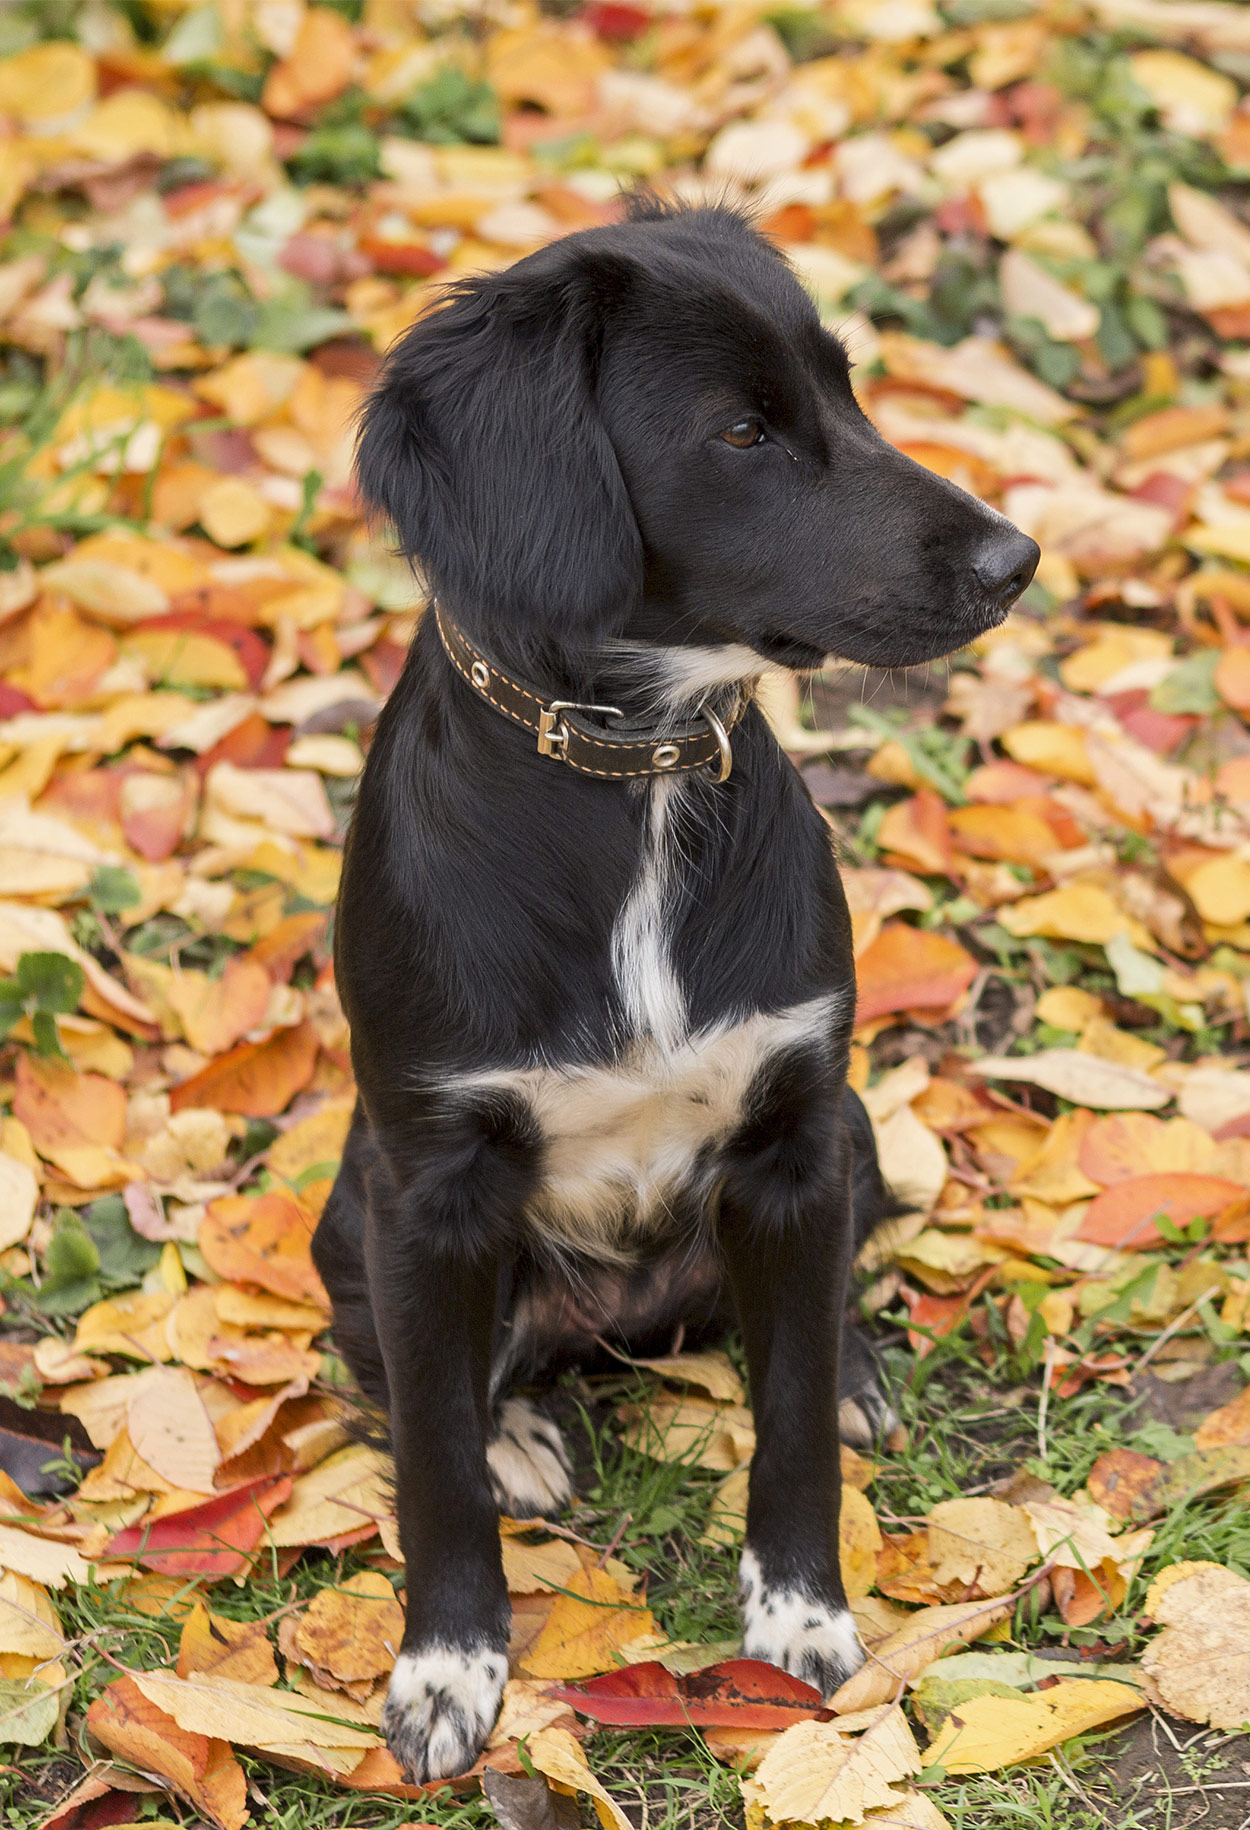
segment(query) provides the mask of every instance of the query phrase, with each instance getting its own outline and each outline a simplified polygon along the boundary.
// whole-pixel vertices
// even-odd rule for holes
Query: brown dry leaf
[[[961,1583],[987,1599],[1012,1591],[1039,1556],[1034,1531],[1018,1509],[991,1497],[944,1501],[931,1509],[928,1515],[928,1553],[936,1584]]]
[[[176,1673],[180,1679],[195,1674],[229,1678],[249,1685],[270,1686],[278,1681],[278,1668],[264,1625],[259,1622],[237,1622],[209,1612],[205,1604],[197,1599],[183,1624]]]
[[[878,1707],[893,1698],[905,1685],[911,1683],[950,1647],[972,1642],[1011,1613],[1011,1603],[974,1601],[923,1608],[891,1635],[870,1649],[867,1663],[829,1699],[829,1706],[842,1715]]]
[[[183,1368],[157,1366],[134,1377],[126,1415],[126,1429],[137,1455],[177,1488],[205,1494],[214,1492],[215,1476],[222,1456],[203,1399],[191,1374]]]
[[[522,1659],[522,1669],[533,1678],[567,1680],[599,1674],[628,1661],[630,1646],[657,1636],[656,1621],[645,1605],[635,1601],[607,1571],[590,1566],[569,1581],[566,1593],[559,1594],[541,1631]]]
[[[950,1774],[987,1772],[1036,1757],[1066,1740],[1145,1709],[1146,1697],[1131,1686],[1111,1680],[1063,1680],[1052,1688],[1017,1697],[985,1695],[963,1703],[950,1715],[925,1753],[928,1764],[942,1764]]]
[[[403,1638],[404,1616],[390,1581],[379,1572],[362,1571],[338,1585],[319,1591],[306,1612],[297,1619],[293,1637],[301,1659],[311,1667],[347,1685],[384,1677],[392,1669]]]
[[[1142,1656],[1143,1669],[1154,1681],[1167,1708],[1189,1720],[1207,1723],[1218,1729],[1235,1730],[1250,1719],[1250,1580],[1228,1569],[1199,1564],[1191,1573],[1178,1575],[1163,1592],[1151,1591],[1150,1610],[1161,1631]]]
[[[392,1476],[388,1458],[364,1444],[354,1444],[336,1451],[310,1471],[297,1477],[287,1500],[269,1520],[269,1536],[278,1548],[320,1544],[393,1517]]]
[[[922,1769],[918,1747],[900,1708],[885,1711],[867,1712],[829,1722],[800,1722],[785,1730],[770,1748],[754,1774],[744,1784],[743,1793],[749,1813],[759,1812],[766,1823],[863,1822],[868,1810],[897,1807],[902,1797],[898,1783]]]

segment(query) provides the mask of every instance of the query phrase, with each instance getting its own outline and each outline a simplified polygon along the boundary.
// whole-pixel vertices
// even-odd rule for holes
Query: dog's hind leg
[[[495,1407],[494,1430],[486,1451],[493,1489],[500,1511],[515,1519],[548,1518],[565,1508],[572,1496],[572,1468],[558,1427],[532,1398],[515,1395],[500,1400]]]
[[[335,1344],[366,1397],[383,1412],[389,1407],[386,1373],[373,1316],[365,1265],[365,1233],[367,1214],[367,1174],[377,1154],[364,1113],[358,1103],[346,1143],[339,1172],[313,1238],[311,1255],[333,1305],[332,1330]]]
[[[877,1358],[861,1330],[849,1322],[843,1326],[839,1372],[839,1430],[842,1441],[856,1448],[870,1447],[898,1426],[898,1417],[889,1402]],[[850,1158],[851,1229],[856,1253],[879,1224],[901,1211],[885,1183],[879,1165],[871,1120],[862,1102],[851,1088],[844,1090],[841,1112],[845,1141]]]

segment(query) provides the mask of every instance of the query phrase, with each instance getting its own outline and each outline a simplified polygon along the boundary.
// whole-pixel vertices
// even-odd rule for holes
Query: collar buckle
[[[619,708],[595,704],[554,700],[540,710],[537,746],[539,754],[559,760],[564,759],[569,735],[567,722],[556,715],[566,711],[588,712],[608,716],[620,717],[624,715]]]

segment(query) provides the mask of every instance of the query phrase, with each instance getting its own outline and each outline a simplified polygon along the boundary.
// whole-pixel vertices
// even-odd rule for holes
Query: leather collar
[[[704,705],[690,722],[645,729],[612,730],[608,724],[593,722],[584,714],[620,719],[625,715],[617,707],[570,702],[546,695],[532,685],[508,675],[486,657],[435,603],[433,609],[437,629],[449,661],[478,697],[536,737],[539,753],[585,774],[604,779],[626,779],[706,770],[718,783],[728,779],[733,761],[729,735],[745,711],[746,695],[739,692],[731,713],[723,721]]]

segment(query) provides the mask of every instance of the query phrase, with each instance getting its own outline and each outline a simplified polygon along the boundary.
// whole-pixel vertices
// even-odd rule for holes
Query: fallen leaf
[[[925,1753],[929,1764],[940,1764],[951,1774],[982,1773],[1035,1758],[1064,1741],[1146,1708],[1146,1698],[1138,1691],[1116,1681],[1091,1679],[1062,1681],[1050,1689],[1022,1697],[986,1696],[972,1698],[953,1712]]]
[[[1077,1104],[1101,1110],[1151,1110],[1168,1104],[1172,1097],[1170,1089],[1140,1072],[1098,1059],[1074,1049],[1050,1048],[1019,1058],[985,1057],[969,1064],[969,1070],[987,1078],[1021,1081],[1037,1085]]]
[[[868,1810],[895,1807],[901,1799],[897,1784],[921,1769],[920,1753],[900,1708],[827,1722],[802,1722],[787,1729],[769,1749],[756,1772],[743,1784],[743,1795],[749,1811],[762,1813],[765,1823],[863,1822]],[[864,1732],[855,1734],[848,1732],[852,1724]]]
[[[599,1673],[617,1664],[620,1653],[628,1657],[629,1646],[656,1636],[656,1623],[649,1609],[633,1599],[606,1571],[590,1566],[569,1581],[567,1590],[559,1595],[536,1641],[529,1648],[522,1662],[524,1670],[534,1678],[572,1679]]]
[[[532,1765],[558,1786],[588,1796],[605,1830],[632,1830],[629,1820],[609,1796],[590,1770],[584,1754],[575,1739],[567,1730],[553,1727],[540,1730],[528,1739],[527,1750]]]
[[[858,1000],[855,1021],[860,1025],[888,1013],[916,1008],[946,1009],[968,988],[976,974],[976,963],[958,943],[939,933],[890,922],[885,924],[872,944],[857,959]]]
[[[754,1729],[785,1727],[797,1720],[816,1718],[824,1708],[818,1691],[775,1667],[756,1660],[741,1659],[715,1664],[684,1676],[675,1676],[656,1662],[634,1664],[581,1684],[568,1684],[551,1689],[551,1696],[597,1721],[614,1726],[716,1726]]]
[[[245,1775],[226,1739],[183,1730],[168,1714],[146,1697],[134,1677],[122,1677],[116,1680],[90,1704],[86,1721],[91,1734],[115,1756],[144,1772],[157,1775],[221,1830],[241,1830],[248,1819]]]
[[[928,1555],[936,1584],[958,1583],[974,1589],[986,1599],[1012,1591],[1037,1558],[1037,1545],[1029,1522],[1013,1507],[990,1497],[943,1501],[931,1509],[928,1515]]]
[[[180,1679],[196,1674],[225,1677],[251,1685],[267,1686],[277,1683],[278,1669],[264,1625],[260,1622],[236,1621],[211,1613],[202,1601],[196,1599],[183,1624],[176,1670]]]
[[[312,1077],[318,1046],[316,1031],[306,1022],[276,1031],[266,1041],[243,1043],[223,1054],[198,1073],[171,1089],[171,1108],[175,1113],[194,1106],[212,1106],[249,1117],[268,1117],[280,1114]]]
[[[126,1416],[126,1428],[136,1453],[175,1487],[202,1493],[212,1493],[220,1456],[219,1446],[202,1399],[191,1374],[182,1368],[153,1367],[133,1378]]]
[[[873,1709],[889,1701],[953,1645],[966,1643],[979,1637],[1011,1612],[1010,1602],[971,1602],[925,1607],[892,1634],[869,1649],[866,1664],[840,1687],[828,1704],[840,1715]]]
[[[333,1587],[322,1589],[297,1621],[293,1637],[301,1658],[311,1667],[346,1685],[377,1679],[391,1672],[403,1638],[404,1616],[391,1583],[382,1574],[364,1570]]]
[[[1077,1238],[1120,1250],[1143,1250],[1159,1245],[1164,1239],[1154,1221],[1163,1216],[1174,1228],[1183,1229],[1196,1220],[1212,1218],[1242,1194],[1238,1185],[1213,1176],[1178,1174],[1137,1175],[1107,1188],[1091,1202],[1075,1234]]]

